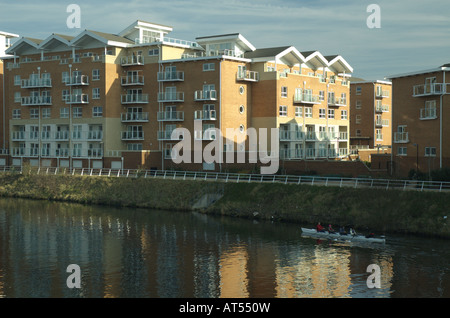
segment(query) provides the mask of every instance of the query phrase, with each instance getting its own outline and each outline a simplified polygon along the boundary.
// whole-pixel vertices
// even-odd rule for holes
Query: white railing
[[[120,177],[135,178],[139,177],[144,178],[151,178],[179,180],[214,181],[229,183],[275,183],[305,185],[363,188],[369,188],[391,190],[435,191],[439,192],[446,191],[450,191],[450,182],[432,181],[404,180],[367,178],[351,178],[312,176],[280,175],[272,175],[250,174],[190,171],[152,170],[130,169],[113,169],[105,168],[101,169],[83,168],[77,168],[33,167],[29,172],[35,174],[59,174],[89,176]],[[22,167],[18,166],[14,167],[5,166],[0,168],[0,172],[22,173]]]
[[[437,115],[436,108],[423,108],[421,109],[420,110],[420,118],[421,120],[432,119],[436,119],[437,117]]]
[[[446,84],[440,83],[432,83],[434,84],[429,84],[415,85],[413,88],[413,95],[414,97],[431,95],[438,95],[446,93]]]

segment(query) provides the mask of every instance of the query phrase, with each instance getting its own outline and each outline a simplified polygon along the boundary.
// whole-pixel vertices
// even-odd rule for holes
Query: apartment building
[[[18,35],[6,32],[0,31],[0,106],[2,107],[2,111],[0,113],[0,123],[1,127],[0,130],[0,164],[6,165],[8,152],[6,138],[6,133],[7,121],[4,101],[5,99],[4,83],[3,79],[4,75],[4,68],[3,59],[7,59],[8,55],[4,52],[12,45],[11,42],[12,39],[19,37]]]
[[[369,81],[357,78],[350,78],[350,107],[351,111],[350,126],[350,146],[352,154],[358,154],[363,160],[369,160],[367,153],[383,151],[390,151],[392,137],[391,136],[392,129],[391,125],[392,121],[392,104],[391,100],[392,94],[392,86],[391,82],[384,80],[377,80]]]
[[[392,81],[393,103],[392,123],[393,129],[393,149],[392,153],[393,173],[400,176],[407,176],[411,170],[418,170],[425,173],[433,170],[450,166],[450,150],[448,146],[450,141],[450,125],[445,114],[446,110],[450,104],[449,87],[450,78],[446,78],[446,74],[450,69],[450,63],[438,67],[426,70],[394,75],[387,77]]]
[[[112,34],[87,30],[74,37],[54,34],[42,40],[23,37],[6,51],[13,56],[5,65],[6,112],[8,120],[7,134],[12,164],[19,165],[26,161],[32,165],[83,168],[179,168],[221,170],[221,164],[201,162],[182,165],[174,164],[172,148],[182,140],[190,139],[202,149],[218,139],[224,152],[243,152],[248,155],[252,142],[246,132],[248,128],[280,128],[279,148],[282,160],[291,160],[346,157],[349,149],[349,89],[348,78],[353,69],[340,55],[324,56],[318,51],[300,52],[292,46],[262,49],[257,49],[239,33],[199,37],[194,42],[167,37],[173,27],[138,20],[118,34]],[[185,128],[190,136],[171,134],[177,128]],[[227,135],[226,128],[234,130]]]

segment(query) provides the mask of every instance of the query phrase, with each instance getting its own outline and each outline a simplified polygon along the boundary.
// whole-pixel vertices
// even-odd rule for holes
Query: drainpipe
[[[439,150],[440,156],[439,154],[440,165],[440,169],[442,169],[443,165],[443,157],[442,153],[443,139],[442,141],[443,133],[443,113],[442,115],[443,107],[443,97],[446,93],[446,87],[445,82],[446,84],[445,73],[447,71],[443,70],[443,84],[445,88],[444,92],[440,96],[440,135],[439,139],[440,143],[439,146]]]
[[[6,149],[6,129],[5,125],[6,121],[5,117],[6,115],[6,103],[5,84],[5,77],[3,72],[2,86],[3,84],[3,115],[2,119],[3,135],[3,148]],[[2,64],[3,66],[3,71],[4,69],[4,64]]]
[[[224,159],[223,156],[225,155],[223,151],[223,140],[222,119],[221,107],[222,101],[222,64],[223,60],[221,58],[219,61],[219,92],[220,96],[219,101],[219,129],[220,133],[219,144],[219,154],[221,154],[221,156],[219,159],[219,171],[222,172],[222,163]],[[246,110],[248,113],[248,105],[246,105]],[[247,88],[246,94],[248,94],[248,90]],[[248,129],[248,127],[245,128]]]

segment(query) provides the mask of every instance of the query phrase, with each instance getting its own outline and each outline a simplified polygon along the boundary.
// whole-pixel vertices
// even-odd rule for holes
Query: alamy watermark
[[[79,265],[75,264],[72,264],[67,267],[66,271],[67,273],[71,273],[68,277],[66,281],[66,283],[67,287],[71,289],[76,288],[78,289],[81,288],[81,270]]]
[[[81,28],[81,9],[79,5],[75,4],[71,4],[67,6],[66,11],[67,13],[71,13],[68,17],[66,21],[66,24],[69,29],[77,28]]]
[[[381,9],[379,5],[375,4],[371,4],[367,7],[366,12],[371,13],[368,17],[366,21],[366,23],[367,27],[371,29],[376,28],[381,28]]]
[[[246,130],[238,128],[227,128],[226,133],[225,144],[220,129],[216,128],[210,128],[203,131],[201,123],[194,123],[194,144],[192,148],[191,133],[187,128],[177,128],[173,130],[170,136],[172,140],[181,140],[171,149],[171,158],[173,162],[177,164],[184,163],[205,163],[209,164],[216,163],[234,163],[234,145],[237,144],[237,163],[257,163],[258,159],[263,164],[268,164],[268,166],[261,166],[261,174],[275,174],[279,168],[279,128],[270,128],[270,151],[268,147],[268,128],[249,128]],[[203,140],[212,140],[204,148],[203,145]],[[248,152],[245,146],[246,141],[248,144]],[[248,162],[246,162],[246,154],[248,154]],[[239,144],[235,139],[242,140]]]
[[[370,264],[367,268],[366,271],[371,274],[367,279],[366,283],[368,288],[373,289],[373,288],[377,288],[377,289],[381,288],[381,270],[379,265],[374,264]]]

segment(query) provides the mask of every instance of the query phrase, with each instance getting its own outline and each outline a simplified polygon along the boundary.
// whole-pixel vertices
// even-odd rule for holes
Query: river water
[[[360,298],[379,297],[384,298],[401,297],[450,297],[450,240],[428,239],[405,236],[387,236],[387,243],[370,245],[303,238],[299,225],[207,216],[195,213],[105,207],[15,199],[0,199],[0,297],[23,298],[87,297],[92,298],[124,297],[157,298],[260,298],[347,297]],[[71,263],[79,266],[81,288],[69,288],[67,282],[74,272],[66,270]],[[379,288],[368,288],[368,281],[377,282],[366,268],[372,264],[379,266]]]

